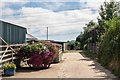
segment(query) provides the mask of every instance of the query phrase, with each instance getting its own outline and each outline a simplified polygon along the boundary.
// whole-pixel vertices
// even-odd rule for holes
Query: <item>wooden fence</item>
[[[17,59],[16,55],[18,50],[21,49],[19,48],[23,46],[26,44],[17,44],[13,45],[0,45],[0,72],[2,72],[2,67],[4,63],[8,62],[12,62],[16,59]],[[55,59],[54,63],[55,62],[59,62],[62,61],[62,57],[63,55],[62,50],[62,46],[60,46],[59,49],[59,53]],[[12,49],[11,50],[11,48],[12,48]]]
[[[17,59],[16,55],[18,50],[19,50],[21,46],[26,45],[24,44],[17,44],[13,45],[0,45],[0,73],[2,71],[2,67],[4,63],[8,62],[12,62],[16,59]]]

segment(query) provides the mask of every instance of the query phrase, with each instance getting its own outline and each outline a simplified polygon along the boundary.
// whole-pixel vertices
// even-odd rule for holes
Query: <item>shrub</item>
[[[21,48],[18,53],[18,57],[21,59],[25,58],[29,58],[34,52],[39,52],[44,50],[44,46],[41,44],[33,44],[31,45],[26,45]]]
[[[28,63],[29,65],[34,67],[35,68],[39,69],[41,67],[48,68],[49,67],[51,63],[54,58],[54,53],[49,51],[50,50],[45,50],[41,53],[39,53],[37,52],[31,55],[30,60],[29,58]]]
[[[28,61],[28,63],[29,65],[35,67],[33,68],[38,68],[42,67],[43,59],[42,60],[42,55],[41,55],[38,53],[34,53],[34,55],[33,53]]]
[[[58,48],[52,44],[48,43],[46,44],[42,45],[44,44],[36,44],[23,46],[19,51],[18,53],[19,55],[18,54],[19,60],[20,61],[21,61],[25,59],[28,59],[28,61],[27,61],[29,66],[32,67],[37,68],[38,69],[42,67],[46,68],[50,68],[49,67],[52,61],[55,57],[55,56],[58,52]]]

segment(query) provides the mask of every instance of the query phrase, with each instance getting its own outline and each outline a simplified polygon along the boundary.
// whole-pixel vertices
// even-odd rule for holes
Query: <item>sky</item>
[[[0,5],[0,20],[2,20],[8,22],[25,27],[27,28],[27,32],[31,34],[41,40],[46,40],[47,30],[47,28],[48,26],[49,40],[66,41],[71,40],[75,40],[78,35],[83,31],[83,26],[84,28],[86,23],[87,24],[90,20],[97,21],[97,17],[99,17],[99,10],[100,6],[105,0],[5,0],[1,0]],[[110,0],[106,0],[107,1],[109,1]],[[120,0],[116,0],[119,1],[120,1]]]

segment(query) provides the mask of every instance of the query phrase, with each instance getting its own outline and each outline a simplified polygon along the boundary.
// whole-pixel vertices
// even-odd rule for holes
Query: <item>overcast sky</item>
[[[91,20],[98,21],[96,20],[99,15],[99,13],[98,15],[100,5],[104,3],[103,2],[106,0],[62,0],[64,1],[60,0],[2,0],[2,2],[0,2],[0,12],[3,12],[1,13],[0,14],[0,20],[2,20],[19,25],[27,28],[29,33],[38,38],[42,40],[47,38],[46,37],[47,28],[45,27],[48,27],[49,31],[49,39],[52,40],[64,41],[73,40],[79,35],[82,30],[83,32],[83,28],[87,22],[88,23]]]

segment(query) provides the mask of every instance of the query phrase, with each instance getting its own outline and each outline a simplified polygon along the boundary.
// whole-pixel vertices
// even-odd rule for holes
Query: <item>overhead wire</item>
[[[72,33],[68,33],[56,34],[49,34],[49,36],[59,36],[68,35],[79,34],[81,32],[70,32]],[[39,35],[41,36],[36,36],[39,37],[46,37],[46,35]]]
[[[60,27],[68,27],[69,25],[81,25],[76,23],[81,23],[81,24],[86,22],[68,22],[66,23],[57,23],[45,24],[36,24],[39,25],[46,26],[45,27],[41,27],[41,26],[39,28],[44,28],[47,26],[49,26],[49,28],[58,28],[56,26],[58,25]],[[31,25],[27,25],[30,26],[34,26],[34,28],[37,27],[38,29],[38,27],[39,26]],[[72,26],[74,27],[76,26]]]
[[[50,27],[48,28],[54,28],[53,29],[57,28],[56,25],[59,25],[60,27],[69,27],[67,26],[73,24],[71,25],[81,25],[79,24],[75,24],[78,23],[82,23],[80,22],[68,22],[66,23],[58,23],[44,24],[36,24],[39,25],[45,25],[46,27],[46,25]],[[39,13],[35,14],[31,14],[31,16],[29,15],[22,15],[16,16],[18,15],[14,16],[6,16],[8,17],[12,17],[16,18],[16,17],[20,18],[29,17],[34,17],[39,15],[43,15],[46,14],[46,12],[40,12],[43,13],[45,14],[38,14]],[[62,35],[67,35],[79,33],[77,32],[75,33],[68,33],[60,34],[48,35],[50,36],[54,36],[57,35],[55,36]],[[44,27],[38,27],[41,28],[46,28]],[[40,30],[36,31],[34,32],[40,32],[38,31]],[[47,14],[50,13],[49,11]],[[7,15],[2,15],[5,16]],[[32,26],[32,25],[28,25],[31,26]],[[41,35],[44,36],[46,35]],[[76,26],[72,26],[74,27]],[[27,14],[28,14],[28,13],[27,12]],[[74,18],[73,17],[73,19],[74,19]],[[33,26],[34,26],[35,25],[33,25]],[[65,26],[63,26],[63,25],[64,25]],[[54,26],[55,27],[53,27],[53,26]]]
[[[51,27],[49,26],[49,29],[51,33],[52,30],[56,30],[56,28],[59,29],[59,28],[68,27],[69,28],[68,26],[62,26],[58,28],[58,27],[55,26],[55,27],[52,27],[52,26]],[[45,29],[46,27],[39,27],[39,28],[36,28],[37,29],[37,31],[32,32],[32,34],[37,32],[37,33],[41,31],[41,29]],[[76,27],[76,26],[72,26],[73,28],[81,28],[79,26]],[[80,24],[72,24],[72,25],[80,25]],[[33,29],[34,28],[35,29],[35,27],[29,29]],[[70,25],[70,24],[66,24],[66,25]],[[72,34],[72,33],[68,33],[68,34]],[[57,34],[57,35],[61,35],[61,34]],[[80,29],[77,29],[77,30],[80,30]],[[54,37],[56,34],[54,34]],[[65,34],[62,34],[62,35],[65,35]],[[62,25],[62,24],[59,24]],[[70,29],[70,30],[72,30]],[[39,30],[38,29],[39,29]],[[51,30],[50,29],[51,29]],[[67,30],[68,31],[68,30]],[[77,32],[78,33],[78,32]],[[80,33],[80,32],[79,33]],[[45,36],[45,35],[44,35]]]

